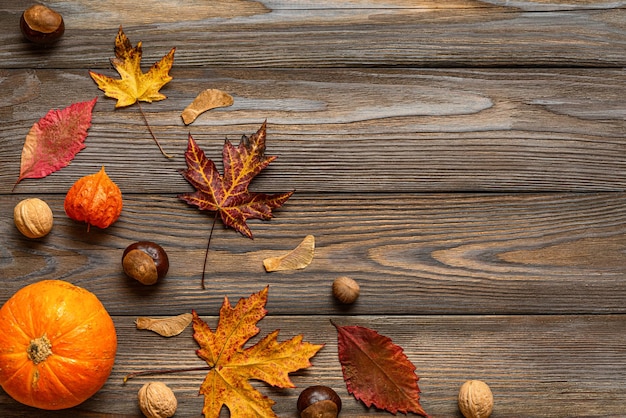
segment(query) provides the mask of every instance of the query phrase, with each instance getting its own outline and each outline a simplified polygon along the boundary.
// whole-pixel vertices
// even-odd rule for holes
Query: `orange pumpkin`
[[[54,410],[69,408],[78,405],[96,393],[106,382],[113,367],[117,346],[117,338],[113,321],[97,297],[91,292],[62,280],[46,280],[26,286],[14,294],[0,309],[0,385],[12,398],[24,404],[41,409]]]
[[[109,177],[106,173],[103,166],[100,171],[94,174],[85,176],[75,182],[66,195],[64,206],[66,214],[72,219],[105,229],[118,219],[122,210],[122,195],[120,189]]]

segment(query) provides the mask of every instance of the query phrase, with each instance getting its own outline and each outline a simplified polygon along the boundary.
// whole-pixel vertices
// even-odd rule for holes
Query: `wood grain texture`
[[[483,69],[437,70],[393,69],[311,70],[173,69],[174,80],[162,90],[168,97],[165,101],[142,105],[149,121],[166,151],[176,156],[171,161],[163,158],[154,144],[136,105],[122,109],[114,109],[115,101],[104,97],[85,70],[4,70],[1,86],[21,85],[18,90],[7,88],[0,94],[3,134],[0,140],[0,191],[10,192],[19,172],[19,159],[26,132],[47,110],[98,97],[86,149],[80,152],[69,167],[43,180],[24,180],[15,191],[22,194],[42,190],[64,194],[78,177],[98,171],[102,164],[124,192],[181,193],[190,188],[177,171],[185,167],[183,156],[189,132],[219,165],[224,138],[237,142],[242,134],[254,133],[265,119],[268,123],[268,155],[278,155],[278,159],[253,183],[257,191],[297,190],[301,192],[364,192],[393,190],[407,192],[452,191],[621,191],[626,189],[625,97],[626,77],[625,70],[505,70]],[[234,106],[207,112],[187,128],[179,114],[203,88],[219,88],[235,96]]]
[[[1,248],[0,273],[5,277],[3,299],[27,283],[44,279],[59,278],[84,286],[98,294],[113,315],[174,314],[191,307],[208,315],[226,294],[233,298],[249,295],[269,284],[273,294],[268,309],[277,314],[331,314],[339,311],[348,314],[421,314],[626,313],[626,259],[626,195],[605,192],[601,194],[441,195],[294,195],[270,222],[249,221],[256,239],[250,240],[218,225],[211,242],[206,291],[200,290],[200,278],[212,217],[188,206],[173,196],[127,195],[121,219],[107,230],[91,229],[66,218],[60,196],[43,196],[56,214],[54,234],[39,242],[23,238],[8,219],[0,224],[0,234],[6,238]],[[121,251],[135,240],[150,240],[160,243],[170,255],[170,272],[162,284],[149,289],[126,278],[121,270]],[[295,247],[307,233],[316,236],[315,260],[302,271],[266,273],[262,265],[263,258],[284,253]],[[335,303],[330,293],[331,281],[345,274],[360,282],[363,291],[357,303],[346,311]],[[1,200],[2,213],[8,213],[19,198],[15,196]],[[168,304],[158,303],[165,296]]]
[[[465,380],[479,377],[489,383],[495,394],[494,417],[540,417],[573,416],[597,417],[620,416],[623,412],[623,395],[618,383],[623,381],[622,367],[626,364],[626,338],[623,331],[626,319],[623,315],[563,316],[404,316],[315,317],[269,316],[259,323],[261,337],[273,330],[280,329],[279,341],[302,333],[306,341],[326,345],[312,360],[313,367],[293,374],[294,389],[275,390],[261,383],[254,383],[258,390],[276,401],[275,412],[281,417],[296,418],[296,401],[300,390],[304,387],[322,382],[334,388],[341,396],[344,407],[341,417],[391,416],[374,408],[368,409],[349,395],[341,378],[341,368],[337,358],[336,332],[330,323],[331,319],[343,325],[361,325],[374,329],[405,348],[405,353],[418,370],[422,407],[434,417],[460,417],[456,404],[458,389]],[[170,340],[147,331],[134,330],[134,317],[114,317],[120,340],[119,351],[113,373],[103,389],[95,396],[70,412],[72,417],[83,418],[141,417],[135,398],[137,390],[146,382],[156,380],[167,383],[177,396],[182,417],[200,417],[203,399],[197,393],[206,372],[199,371],[167,375],[138,377],[123,385],[123,377],[130,372],[173,367],[198,367],[204,364],[195,354],[196,344],[191,336],[191,328]],[[44,418],[68,417],[68,410],[60,413],[38,411],[19,405],[0,392],[0,408],[6,418],[34,415]],[[216,326],[217,318],[205,315],[204,320],[212,327]]]
[[[563,66],[623,67],[626,62],[626,32],[624,2],[518,1],[456,1],[444,8],[431,1],[412,7],[411,2],[351,1],[337,7],[331,1],[315,2],[265,1],[219,1],[209,6],[198,0],[181,3],[176,0],[146,2],[142,8],[124,0],[90,1],[49,1],[66,19],[66,34],[59,44],[43,51],[25,44],[16,28],[25,3],[3,0],[1,5],[0,56],[4,68],[75,68],[100,67],[108,63],[117,29],[122,24],[133,44],[142,41],[146,49],[145,58],[152,62],[173,46],[177,47],[176,62],[178,66],[263,67],[322,67],[417,66],[438,67],[461,66]]]
[[[279,328],[282,340],[301,333],[307,341],[326,344],[309,369],[292,374],[296,389],[280,390],[254,384],[274,400],[279,417],[296,418],[295,402],[300,389],[311,384],[327,384],[339,391],[345,407],[340,417],[389,416],[386,412],[366,408],[347,393],[337,358],[336,333],[330,322],[371,327],[400,345],[417,368],[424,409],[435,417],[461,417],[456,405],[457,390],[466,379],[484,379],[495,393],[494,417],[615,417],[624,416],[626,352],[626,105],[626,2],[619,0],[423,0],[276,0],[46,1],[66,18],[66,34],[57,45],[41,49],[24,41],[17,28],[20,15],[30,2],[0,0],[0,304],[24,285],[46,279],[64,279],[95,292],[115,319],[120,342],[115,368],[105,387],[84,404],[69,411],[44,412],[21,406],[0,390],[0,417],[140,418],[135,392],[148,380],[165,380],[177,393],[180,417],[201,417],[202,399],[197,393],[205,372],[136,378],[123,387],[122,376],[138,370],[202,365],[189,329],[170,340],[133,327],[135,317],[175,315],[195,309],[214,327],[224,295],[235,301],[269,285],[268,316],[260,323],[262,335]],[[250,221],[254,241],[217,225],[211,244],[206,290],[200,289],[200,276],[212,218],[176,198],[191,188],[179,174],[189,132],[213,160],[219,160],[224,139],[236,140],[257,130],[265,119],[268,124],[268,154],[279,158],[251,183],[253,192],[297,191],[270,222]],[[147,118],[172,160],[164,160],[151,139],[137,106],[117,110],[89,78],[88,69],[118,77],[111,65],[114,38],[121,24],[133,44],[142,41],[144,70],[176,46],[173,80],[162,89],[168,100],[143,105]],[[47,111],[98,97],[86,147],[67,167],[43,179],[22,181],[14,191],[25,134]],[[107,230],[92,229],[68,219],[63,210],[64,194],[79,177],[98,171],[103,166],[125,195],[121,219]],[[170,273],[158,286],[145,287],[125,277],[120,266],[124,247],[137,240],[158,241],[170,255]],[[35,241],[22,237],[13,225],[12,209],[20,199],[37,196],[49,202],[56,220],[51,235]],[[309,233],[317,238],[313,263],[301,271],[265,273],[262,259],[290,251]],[[179,115],[201,90],[215,87],[234,95],[234,106],[207,112],[187,128]],[[360,282],[362,294],[353,306],[338,305],[331,296],[331,281],[344,274]]]

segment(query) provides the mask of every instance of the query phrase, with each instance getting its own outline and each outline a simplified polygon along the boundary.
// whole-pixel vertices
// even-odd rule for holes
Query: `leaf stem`
[[[146,126],[154,141],[163,155],[167,158],[172,158],[174,157],[166,153],[160,144],[155,135],[149,123],[148,122],[146,115],[141,105],[141,102],[137,101],[138,106],[145,122]]]
[[[216,210],[215,214],[210,232],[209,238],[207,244],[205,255],[201,280],[201,287],[204,291],[205,287],[205,275],[208,256],[209,249],[213,232],[215,227],[217,218],[218,217],[218,213]]]
[[[167,374],[171,374],[181,372],[212,370],[212,366],[200,366],[198,367],[185,368],[175,369],[162,369],[142,371],[131,373],[126,375],[123,379],[123,384],[127,384],[127,381],[135,377],[142,376],[154,375]]]

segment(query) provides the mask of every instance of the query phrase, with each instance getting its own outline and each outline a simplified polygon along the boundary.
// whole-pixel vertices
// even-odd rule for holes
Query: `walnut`
[[[464,417],[469,418],[488,418],[492,413],[494,401],[492,393],[489,387],[485,382],[478,380],[468,380],[460,387],[458,398],[458,405],[460,410]]]
[[[171,417],[175,414],[177,407],[177,400],[171,389],[162,382],[148,382],[138,391],[138,398],[139,406],[143,414],[148,418],[167,418]]]
[[[53,224],[53,214],[47,203],[40,199],[36,198],[29,198],[21,201],[14,207],[14,221],[17,228],[23,235],[29,238],[40,238],[46,235],[51,231]]]

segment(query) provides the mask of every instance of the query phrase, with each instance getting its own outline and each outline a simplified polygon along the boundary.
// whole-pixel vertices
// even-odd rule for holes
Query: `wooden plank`
[[[352,195],[343,194],[309,195],[296,193],[270,222],[249,221],[256,239],[250,240],[218,225],[213,235],[207,270],[207,290],[199,288],[202,268],[212,217],[186,205],[173,195],[128,195],[120,220],[104,231],[71,221],[63,212],[63,196],[39,195],[50,204],[56,217],[52,234],[40,241],[22,238],[7,215],[0,223],[0,276],[4,278],[0,303],[25,284],[45,279],[66,279],[96,292],[113,315],[174,314],[192,307],[207,315],[220,304],[224,294],[236,299],[271,286],[270,310],[278,314],[333,314],[339,312],[352,315],[383,314],[462,314],[625,313],[626,193],[574,194],[416,195],[386,194]],[[121,269],[121,257],[124,247],[137,240],[150,240],[160,243],[170,255],[170,271],[161,284],[149,288],[126,278]],[[311,265],[300,271],[265,273],[261,262],[265,257],[283,254],[295,247],[307,233],[316,236],[316,255]],[[356,304],[345,310],[334,302],[330,290],[333,279],[347,274],[361,283],[362,293]],[[6,196],[0,200],[0,212],[8,215],[21,196]]]
[[[85,149],[79,153],[70,166],[42,180],[25,180],[15,191],[19,193],[50,192],[65,193],[77,178],[95,172],[103,165],[125,192],[182,193],[190,187],[177,171],[185,166],[183,157],[189,132],[219,165],[224,138],[238,141],[242,134],[254,133],[265,119],[268,123],[268,154],[280,156],[253,184],[258,191],[295,190],[302,192],[363,192],[392,190],[402,192],[458,191],[620,191],[626,189],[625,97],[626,93],[626,73],[623,69],[591,70],[466,69],[444,70],[411,69],[319,70],[177,69],[173,70],[174,80],[163,89],[167,100],[143,105],[149,122],[165,149],[176,157],[171,160],[164,159],[150,137],[137,106],[115,110],[115,101],[104,97],[85,70],[4,70],[0,99],[2,119],[0,145],[0,192],[10,193],[18,174],[22,143],[32,124],[52,109],[99,97]],[[182,111],[205,88],[220,88],[235,96],[234,106],[202,114],[194,123],[186,127],[179,116]],[[106,74],[114,75],[113,70],[103,69]]]
[[[166,316],[197,309],[213,328],[224,295],[235,301],[269,285],[268,317],[261,321],[261,336],[280,328],[281,340],[302,333],[307,341],[326,344],[309,369],[292,375],[297,389],[278,390],[255,382],[260,391],[277,401],[275,410],[280,417],[296,417],[295,400],[302,387],[319,383],[333,386],[345,400],[342,417],[389,416],[386,412],[366,408],[347,393],[337,358],[336,333],[330,322],[368,326],[399,343],[418,369],[423,407],[434,417],[460,417],[455,401],[460,383],[473,377],[487,381],[496,394],[494,417],[624,416],[626,254],[626,107],[626,3],[622,0],[467,0],[437,1],[389,0],[311,1],[273,0],[148,0],[139,5],[122,0],[45,2],[63,13],[68,31],[57,46],[42,49],[23,41],[17,26],[24,2],[0,2],[0,254],[1,304],[20,287],[45,279],[66,279],[96,293],[114,317],[120,342],[115,369],[101,392],[72,411],[44,412],[18,405],[0,389],[0,416],[140,418],[135,391],[148,380],[164,380],[178,393],[180,417],[201,417],[202,399],[197,393],[205,372],[136,378],[123,387],[121,378],[130,371],[202,365],[189,329],[171,340],[133,329],[136,316]],[[297,191],[271,222],[249,221],[256,238],[251,241],[218,225],[211,244],[206,290],[200,289],[200,275],[212,218],[176,199],[190,187],[179,174],[190,131],[212,159],[219,159],[223,140],[251,133],[268,119],[268,154],[280,156],[252,185],[253,191]],[[144,69],[177,46],[172,82],[162,89],[169,99],[144,106],[151,125],[174,160],[164,160],[153,143],[136,106],[116,111],[87,75],[88,69],[116,76],[109,63],[120,24],[134,43],[144,43]],[[49,110],[98,96],[87,148],[66,168],[42,180],[25,180],[13,192],[23,140],[30,127]],[[123,190],[126,204],[120,221],[105,231],[73,222],[63,214],[63,196],[77,177],[97,171],[102,164]],[[124,247],[140,238],[160,242],[170,254],[171,270],[159,286],[145,287],[123,276],[120,259]],[[35,195],[48,201],[56,213],[53,233],[40,240],[25,239],[14,228],[11,213],[18,200]],[[317,236],[314,262],[304,270],[267,274],[261,264],[263,258],[292,250],[307,233]],[[179,114],[202,88],[222,88],[236,97],[233,107],[208,112],[187,128]],[[338,305],[332,298],[329,284],[340,275],[353,276],[361,285],[361,296],[353,306]]]
[[[25,5],[6,1],[0,15],[0,56],[4,68],[85,68],[106,66],[113,51],[113,43],[118,27],[122,25],[133,43],[143,41],[146,61],[152,62],[175,46],[177,50],[176,61],[178,66],[269,67],[321,67],[418,66],[422,67],[477,66],[564,66],[623,67],[626,62],[626,37],[623,2],[559,1],[540,3],[533,1],[456,1],[444,8],[432,1],[416,7],[405,1],[397,2],[361,1],[338,7],[327,0],[305,7],[286,1],[216,1],[209,6],[194,0],[181,5],[175,0],[152,2],[140,7],[122,0],[113,0],[94,2],[84,0],[73,2],[48,2],[66,18],[66,34],[58,45],[44,50],[25,44],[19,31],[19,17]]]
[[[302,333],[305,341],[327,344],[312,360],[313,367],[291,375],[296,389],[272,389],[261,383],[254,383],[257,389],[276,401],[275,412],[282,417],[296,417],[295,406],[301,388],[315,384],[323,384],[333,387],[341,396],[344,408],[340,417],[389,416],[386,412],[366,408],[347,393],[337,357],[336,332],[330,322],[330,318],[342,325],[360,325],[373,329],[390,338],[403,348],[410,361],[416,366],[421,392],[421,405],[434,417],[458,416],[456,398],[460,386],[466,379],[482,379],[491,386],[495,400],[493,417],[565,417],[570,416],[601,417],[622,415],[626,396],[623,390],[623,370],[626,365],[626,335],[623,331],[626,324],[625,315],[560,316],[391,316],[329,317],[319,316],[293,317],[274,316],[270,315],[260,322],[260,338],[275,329],[280,329],[279,341]],[[118,356],[112,375],[102,390],[80,407],[60,413],[36,411],[37,417],[46,418],[71,416],[104,418],[141,417],[136,402],[136,391],[146,382],[156,380],[166,382],[176,393],[179,403],[178,417],[200,417],[203,400],[197,393],[206,371],[134,378],[123,387],[122,378],[130,372],[163,368],[203,366],[203,362],[195,356],[196,345],[188,328],[180,336],[166,339],[149,332],[134,330],[133,317],[115,317],[119,340]],[[35,410],[17,404],[0,390],[0,409],[6,418],[21,417],[33,414]],[[213,315],[204,318],[211,327],[216,327],[217,320]]]

